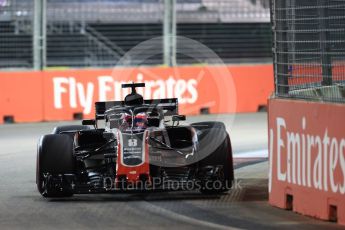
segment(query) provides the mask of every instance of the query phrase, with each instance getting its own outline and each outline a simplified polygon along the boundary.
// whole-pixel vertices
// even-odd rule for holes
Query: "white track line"
[[[148,210],[162,216],[166,216],[168,218],[174,219],[180,221],[188,223],[192,225],[199,226],[202,228],[206,228],[219,229],[225,230],[240,229],[238,228],[232,227],[219,224],[206,221],[198,219],[184,215],[171,211],[159,206],[157,206],[151,203],[147,202],[145,202],[145,206],[150,209]]]
[[[261,150],[257,150],[253,151],[241,152],[233,154],[233,158],[268,158],[268,149],[265,149]]]

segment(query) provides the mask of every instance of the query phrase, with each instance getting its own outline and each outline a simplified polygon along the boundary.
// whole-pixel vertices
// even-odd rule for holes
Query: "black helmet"
[[[132,88],[132,92],[126,96],[124,100],[125,104],[125,105],[129,106],[140,105],[144,104],[144,100],[142,96],[142,95],[136,93],[136,87],[145,87],[145,83],[134,83],[130,84],[124,84],[123,83],[122,88]]]
[[[135,93],[131,92],[133,93],[127,95],[124,100],[125,101],[125,105],[130,106],[138,105],[142,105],[144,102],[143,97],[139,94]]]

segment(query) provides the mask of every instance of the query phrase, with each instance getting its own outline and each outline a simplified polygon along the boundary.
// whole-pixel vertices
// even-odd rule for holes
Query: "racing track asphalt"
[[[335,229],[339,228],[336,224],[319,221],[290,212],[271,207],[267,203],[267,160],[258,159],[265,162],[248,165],[248,158],[245,164],[237,164],[238,168],[235,172],[240,186],[223,196],[207,196],[201,195],[197,192],[162,192],[137,194],[133,193],[127,194],[122,193],[101,195],[77,195],[68,199],[43,199],[36,190],[35,177],[36,147],[39,136],[50,132],[54,126],[65,123],[41,123],[0,125],[0,229],[164,229],[229,229],[236,228],[253,229],[294,228],[313,229],[317,228],[330,229]],[[251,150],[267,150],[267,118],[265,112],[256,114],[241,114],[236,117],[233,127],[229,122],[232,116],[226,115],[218,116],[218,119],[225,122],[231,137],[236,157]],[[215,120],[214,116],[189,117],[188,121]],[[243,162],[243,159],[236,158],[235,163]]]

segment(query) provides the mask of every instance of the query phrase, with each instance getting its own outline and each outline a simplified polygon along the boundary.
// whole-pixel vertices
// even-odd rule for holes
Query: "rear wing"
[[[164,115],[168,116],[173,115],[178,115],[178,99],[176,98],[170,98],[166,99],[160,99],[144,100],[144,104],[146,105],[150,105],[154,107],[158,107],[162,109],[164,111]],[[97,102],[95,103],[95,107],[96,119],[104,119],[104,117],[105,111],[115,106],[121,106],[125,107],[125,105],[124,101],[107,101],[105,102]]]

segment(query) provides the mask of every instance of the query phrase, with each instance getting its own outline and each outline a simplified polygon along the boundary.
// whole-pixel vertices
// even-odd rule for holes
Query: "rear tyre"
[[[211,121],[207,121],[205,122],[201,122],[193,123],[190,125],[198,130],[202,130],[214,128],[226,130],[226,128],[223,122]]]
[[[65,178],[64,174],[75,174],[75,159],[73,155],[73,141],[68,135],[62,134],[49,134],[42,137],[39,142],[38,147],[36,167],[36,180],[37,188],[41,195],[45,197],[65,197],[72,196],[73,192],[69,183]],[[50,176],[58,176],[63,179],[61,181],[61,186],[51,186],[46,183],[48,180],[44,177],[48,177]]]
[[[209,167],[216,167],[216,166],[220,169],[219,176],[213,178],[205,177],[201,187],[200,192],[206,194],[217,194],[222,193],[227,191],[231,188],[234,178],[233,163],[231,143],[229,135],[224,129],[219,128],[216,130],[212,129],[212,132],[216,131],[220,132],[224,132],[225,137],[220,145],[210,154],[199,162],[199,166],[201,169]],[[214,140],[214,142],[209,143],[217,143],[217,140]]]
[[[90,127],[86,125],[67,125],[65,126],[58,126],[54,128],[52,134],[61,134],[65,132],[66,132],[65,134],[69,135],[72,139],[74,136],[74,135],[77,131],[84,130],[90,130]]]

